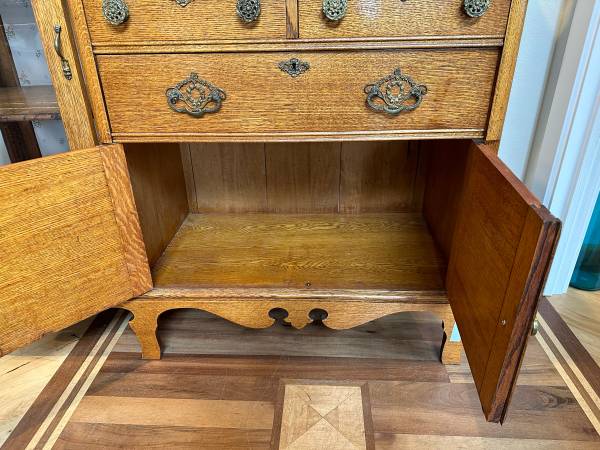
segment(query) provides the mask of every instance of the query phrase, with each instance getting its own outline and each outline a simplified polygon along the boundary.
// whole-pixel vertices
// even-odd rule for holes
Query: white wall
[[[519,178],[524,179],[541,110],[555,52],[569,26],[569,19],[575,0],[529,0],[520,48],[499,151],[499,156]]]
[[[549,208],[552,213],[563,221],[563,230],[545,290],[546,295],[560,294],[566,291],[584,237],[600,186],[600,0],[530,0],[500,151],[500,156],[528,186]]]

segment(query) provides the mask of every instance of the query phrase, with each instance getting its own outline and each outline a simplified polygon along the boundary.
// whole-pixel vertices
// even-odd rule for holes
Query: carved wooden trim
[[[323,323],[331,329],[339,330],[352,328],[391,314],[402,312],[426,312],[433,313],[441,319],[445,331],[444,342],[448,341],[455,323],[454,317],[448,303],[442,302],[428,302],[360,300],[340,299],[325,300],[321,299],[292,299],[272,298],[252,299],[218,298],[137,298],[124,303],[121,307],[130,311],[135,317],[130,323],[142,347],[142,358],[147,359],[160,359],[160,347],[156,335],[158,317],[164,312],[175,309],[190,308],[202,310],[219,316],[229,321],[248,328],[260,329],[269,327],[275,323],[272,311],[281,309],[285,316],[284,320],[297,329],[301,329],[315,320],[323,318]],[[459,364],[461,343],[449,342],[441,348],[441,358],[444,364]]]

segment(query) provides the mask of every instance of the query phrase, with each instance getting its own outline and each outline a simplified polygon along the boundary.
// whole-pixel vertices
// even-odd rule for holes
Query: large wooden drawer
[[[169,140],[213,140],[225,137],[254,138],[281,133],[298,136],[344,137],[351,138],[353,134],[360,137],[443,136],[484,137],[500,48],[478,48],[448,50],[442,49],[323,52],[285,52],[135,55],[98,55],[97,61],[113,136],[116,141],[145,140],[162,136]],[[395,115],[372,110],[366,104],[365,86],[391,74],[398,67],[416,83],[427,86],[427,92],[418,108]],[[166,91],[188,77],[192,72],[226,92],[220,111],[197,117],[172,110],[167,101]],[[295,57],[310,64],[309,70],[295,77],[281,70],[277,64]]]
[[[300,39],[323,38],[376,37],[451,37],[455,38],[476,36],[501,37],[505,35],[511,0],[494,0],[485,14],[479,18],[471,18],[465,13],[462,0],[396,0],[348,1],[347,11],[343,19],[337,22],[328,21],[322,11],[322,0],[299,0]]]
[[[126,0],[129,11],[129,19],[120,25],[112,25],[103,17],[102,0],[76,0],[82,1],[92,44],[97,45],[119,45],[220,40],[247,40],[286,37],[286,11],[285,2],[280,0],[261,0],[261,16],[255,23],[246,24],[236,15],[236,1],[206,0],[194,0],[182,7],[174,0]]]

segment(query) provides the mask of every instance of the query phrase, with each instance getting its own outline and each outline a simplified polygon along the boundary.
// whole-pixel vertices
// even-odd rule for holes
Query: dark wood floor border
[[[579,370],[583,375],[596,394],[600,397],[600,368],[566,323],[547,298],[543,297],[539,303],[538,312],[558,339]]]
[[[26,447],[63,393],[66,388],[99,340],[104,331],[116,314],[118,310],[109,310],[99,314],[72,350],[51,379],[41,392],[11,433],[0,449],[22,449]]]

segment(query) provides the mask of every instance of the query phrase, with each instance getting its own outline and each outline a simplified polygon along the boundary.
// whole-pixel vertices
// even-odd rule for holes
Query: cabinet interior
[[[442,181],[460,187],[461,174],[447,168],[444,154],[450,154],[455,163],[457,156],[441,146],[466,147],[467,142],[388,141],[382,142],[227,144],[132,144],[124,146],[155,288],[232,288],[309,289],[314,291],[365,290],[383,294],[398,291],[444,291],[444,280],[453,213],[452,190],[438,184]],[[432,169],[443,176],[427,176]]]

